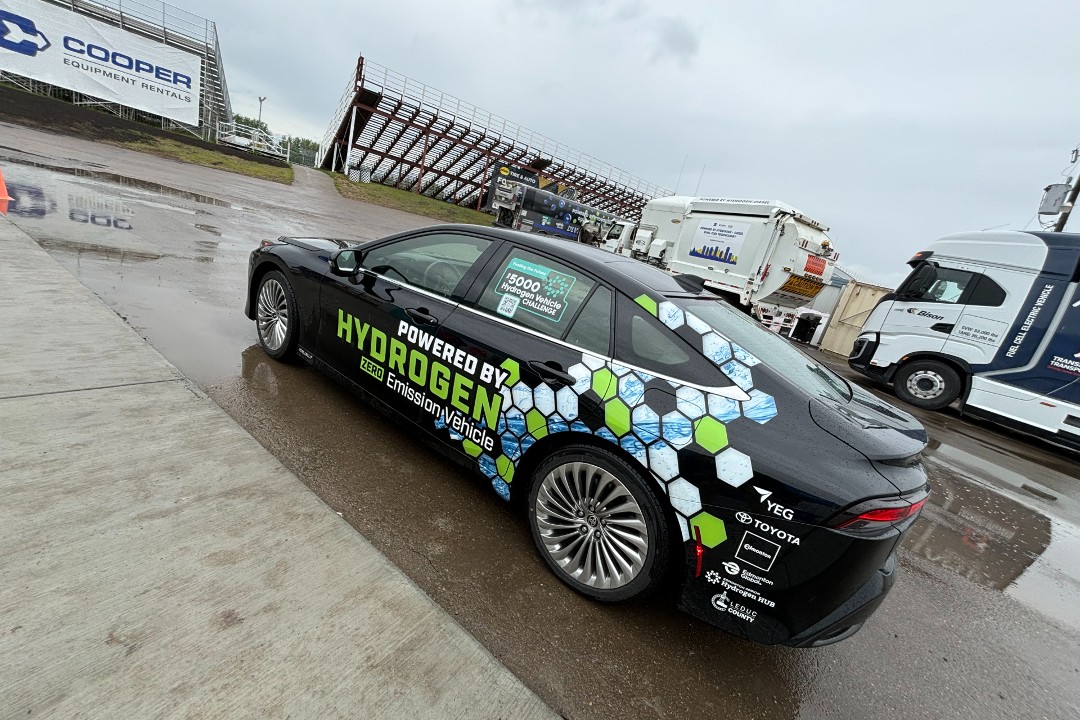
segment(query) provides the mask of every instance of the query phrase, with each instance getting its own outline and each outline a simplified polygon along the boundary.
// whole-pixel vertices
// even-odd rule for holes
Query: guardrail
[[[289,156],[289,148],[283,135],[276,135],[267,133],[258,128],[232,122],[218,122],[216,136],[217,142],[245,148],[253,152],[288,160]]]

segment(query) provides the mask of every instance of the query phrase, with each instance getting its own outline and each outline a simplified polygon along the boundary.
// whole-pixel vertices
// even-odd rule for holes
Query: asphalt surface
[[[314,371],[273,362],[257,347],[254,326],[242,314],[247,255],[261,238],[287,234],[369,239],[430,222],[424,218],[341,199],[323,174],[297,167],[297,183],[288,187],[0,123],[0,167],[18,204],[9,217],[101,298],[430,595],[555,710],[569,717],[749,717],[760,718],[875,717],[1080,718],[1080,468],[1076,457],[952,413],[917,413],[933,437],[926,461],[935,493],[901,552],[901,576],[889,598],[861,632],[840,644],[813,650],[761,647],[737,640],[677,612],[668,597],[623,608],[586,602],[552,578],[535,552],[526,526],[479,481],[414,441],[411,431],[383,418]]]

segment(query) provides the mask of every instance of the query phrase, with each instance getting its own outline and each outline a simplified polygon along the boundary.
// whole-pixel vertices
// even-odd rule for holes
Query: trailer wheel
[[[895,393],[901,399],[910,404],[923,409],[936,410],[946,407],[959,397],[962,387],[960,375],[955,369],[944,363],[933,360],[916,360],[902,366],[894,380]]]

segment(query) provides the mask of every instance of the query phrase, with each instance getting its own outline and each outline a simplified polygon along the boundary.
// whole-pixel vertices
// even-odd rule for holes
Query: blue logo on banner
[[[42,32],[38,31],[34,21],[0,9],[0,49],[8,50],[31,57],[47,49],[51,44]],[[21,37],[19,41],[14,39]]]

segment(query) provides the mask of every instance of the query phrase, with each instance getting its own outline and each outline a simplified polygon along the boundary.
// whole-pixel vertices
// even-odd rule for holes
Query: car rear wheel
[[[613,453],[588,446],[572,446],[557,452],[540,464],[533,475],[528,498],[529,522],[535,544],[544,560],[557,577],[579,593],[602,602],[617,602],[646,595],[658,587],[667,569],[670,545],[668,526],[660,503],[638,471]]]
[[[290,358],[295,352],[296,325],[298,316],[295,297],[288,279],[279,271],[274,270],[267,273],[260,282],[256,304],[256,324],[260,344],[266,353],[273,358],[281,360]]]
[[[917,360],[902,366],[894,380],[894,384],[896,395],[909,404],[928,410],[937,410],[946,407],[959,397],[962,387],[960,376],[952,367],[934,360]]]

